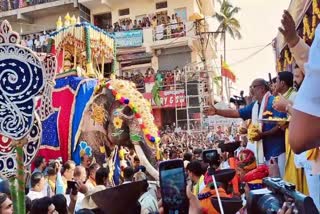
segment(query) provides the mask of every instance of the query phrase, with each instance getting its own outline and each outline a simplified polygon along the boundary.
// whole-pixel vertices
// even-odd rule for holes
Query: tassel
[[[96,76],[95,72],[93,71],[93,67],[91,62],[89,62],[88,64],[87,62],[86,69],[87,67],[86,76],[90,78],[95,78]]]

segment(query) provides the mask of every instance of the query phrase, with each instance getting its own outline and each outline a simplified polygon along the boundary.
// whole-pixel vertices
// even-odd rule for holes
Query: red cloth
[[[144,78],[144,82],[147,83],[151,83],[155,82],[155,80],[154,76],[148,76]]]
[[[256,169],[252,170],[245,175],[244,177],[244,181],[247,182],[253,181],[255,180],[262,179],[268,176],[269,174],[269,170],[267,165],[259,165]]]
[[[39,149],[38,155],[42,155],[42,156],[46,157],[47,161],[51,159],[55,159],[58,157],[62,157],[63,161],[66,161],[72,158],[69,156],[71,153],[71,143],[69,137],[72,122],[71,121],[73,113],[73,105],[75,98],[75,92],[68,87],[63,88],[65,89],[54,91],[53,93],[52,102],[54,109],[59,109],[58,124],[59,144],[59,148],[46,146],[41,146],[40,151]]]

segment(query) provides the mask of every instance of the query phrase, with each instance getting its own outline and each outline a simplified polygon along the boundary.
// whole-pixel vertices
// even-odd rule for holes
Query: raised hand
[[[294,47],[299,41],[299,37],[296,31],[296,26],[294,21],[290,13],[286,10],[285,10],[281,21],[282,25],[283,26],[278,28],[281,33],[282,33],[284,37],[286,42],[288,43],[289,47]]]
[[[209,107],[205,109],[204,108],[204,113],[208,115],[216,115],[217,114],[217,110],[213,105]]]

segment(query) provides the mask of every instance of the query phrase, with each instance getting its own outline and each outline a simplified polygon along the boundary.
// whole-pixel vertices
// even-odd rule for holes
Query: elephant
[[[153,135],[158,135],[157,129],[153,122],[153,116],[151,113],[151,107],[148,102],[130,81],[113,79],[106,82],[111,86],[112,90],[106,87],[100,87],[95,93],[85,108],[78,132],[76,142],[86,141],[92,149],[92,153],[98,163],[103,164],[106,158],[110,158],[115,149],[121,146],[135,149],[136,153],[140,160],[141,164],[145,166],[147,173],[157,180],[159,179],[159,175],[156,169],[157,159],[156,161],[157,146],[157,142],[152,143],[145,137],[145,133],[141,127],[141,120],[143,120],[146,129]],[[123,98],[119,99],[119,94],[115,95],[115,92],[119,92],[124,95],[130,98],[130,102],[133,102],[137,105],[131,109],[132,105],[123,103]],[[139,114],[133,113],[138,109]]]

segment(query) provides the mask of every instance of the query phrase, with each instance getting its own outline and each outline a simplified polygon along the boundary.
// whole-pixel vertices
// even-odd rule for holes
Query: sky
[[[232,94],[237,94],[241,90],[245,90],[245,96],[248,92],[252,80],[256,78],[263,78],[267,80],[269,71],[273,77],[276,75],[275,68],[275,57],[273,49],[271,45],[256,55],[241,63],[236,63],[245,58],[263,47],[273,40],[278,35],[278,28],[281,23],[281,17],[284,9],[288,8],[291,0],[229,0],[233,5],[242,8],[236,17],[240,20],[242,39],[240,40],[234,40],[229,36],[227,39],[227,51],[226,56],[227,62],[232,70],[236,75],[238,79],[234,87],[238,89]],[[236,49],[240,49],[242,48],[249,48],[244,50],[233,50]],[[218,2],[216,1],[216,9],[218,9]],[[218,56],[224,53],[222,52],[218,52]],[[255,48],[251,48],[249,47],[257,47]]]

